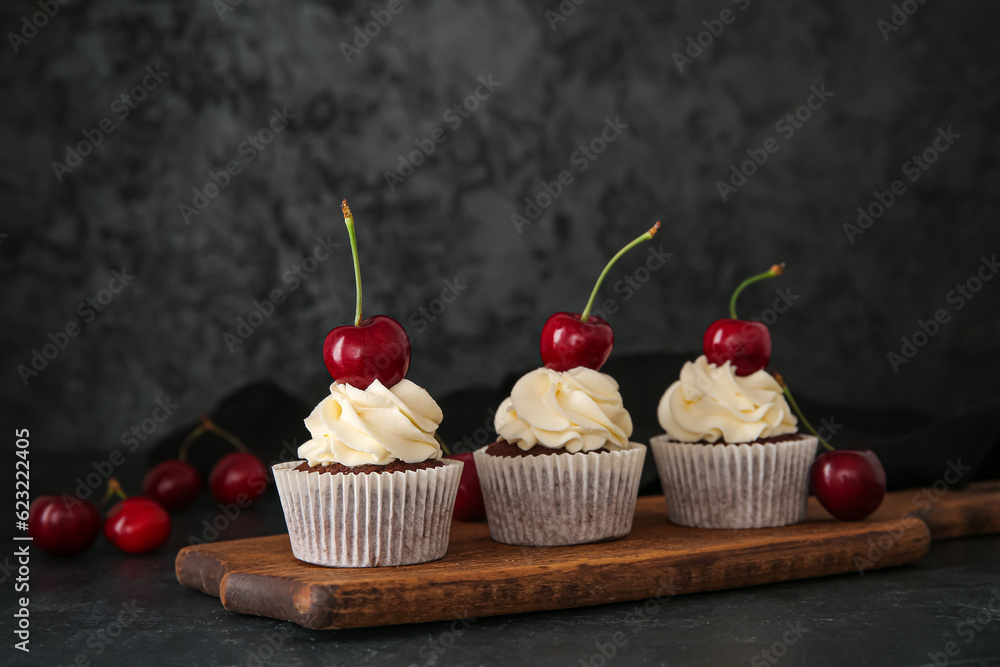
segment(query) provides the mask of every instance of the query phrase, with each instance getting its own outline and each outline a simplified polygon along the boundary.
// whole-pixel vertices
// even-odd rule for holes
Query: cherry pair
[[[265,491],[267,482],[267,469],[261,460],[250,452],[241,439],[203,415],[200,424],[188,434],[179,447],[178,459],[167,460],[153,467],[144,478],[143,485],[144,493],[169,509],[178,509],[191,503],[201,490],[201,480],[197,470],[185,461],[188,447],[203,434],[211,432],[226,440],[239,450],[222,457],[214,466],[209,476],[209,486],[214,497],[221,502],[230,503],[240,500],[255,500]]]
[[[29,514],[28,531],[36,547],[49,554],[63,556],[81,554],[95,542],[101,526],[101,519],[97,508],[92,502],[67,495],[45,495],[32,502]],[[108,481],[107,500],[116,495],[122,499],[108,511],[103,532],[108,541],[123,551],[133,554],[145,553],[160,547],[169,537],[171,526],[170,516],[156,501],[147,497],[126,497],[117,480],[113,478]]]

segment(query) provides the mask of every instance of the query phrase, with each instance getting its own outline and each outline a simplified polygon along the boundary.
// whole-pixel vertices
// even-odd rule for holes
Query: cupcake
[[[808,475],[818,445],[817,437],[798,433],[796,418],[785,399],[780,384],[763,368],[746,376],[738,375],[729,360],[718,366],[703,355],[682,367],[679,380],[670,385],[658,404],[657,417],[666,434],[651,439],[651,446],[664,491],[671,521],[681,525],[705,528],[753,528],[788,525],[805,519],[808,497]]]
[[[388,389],[377,379],[363,391],[348,384],[332,383],[329,396],[325,397],[304,422],[312,437],[297,450],[302,460],[273,466],[294,556],[306,562],[333,567],[364,567],[404,565],[435,560],[446,555],[452,514],[463,462],[444,458],[435,432],[443,417],[439,406],[425,390],[405,378]]]
[[[587,543],[620,538],[630,533],[646,447],[629,441],[633,426],[614,379],[599,371],[612,351],[614,335],[609,323],[591,311],[600,287],[611,266],[631,248],[654,237],[660,226],[659,222],[621,249],[606,265],[593,289],[582,314],[559,312],[548,318],[541,332],[540,351],[544,367],[531,371],[519,379],[494,416],[499,440],[474,454],[492,538],[501,543],[526,546],[555,546]]]
[[[581,366],[564,372],[539,367],[518,380],[510,394],[500,405],[494,421],[499,440],[474,453],[491,535],[499,543],[533,546],[553,546],[612,540],[630,533],[646,447],[628,440],[632,432],[632,420],[622,404],[617,382],[608,375]]]
[[[302,460],[272,466],[288,530],[293,555],[301,561],[332,567],[396,566],[432,561],[446,555],[451,519],[464,463],[444,458],[436,434],[443,412],[427,391],[405,378],[410,358],[410,345],[404,329],[397,321],[382,314],[365,320],[361,315],[361,285],[353,217],[345,201],[342,206],[351,241],[357,287],[356,324],[334,327],[324,343],[324,361],[334,380],[329,392],[304,422],[312,437],[297,450]]]

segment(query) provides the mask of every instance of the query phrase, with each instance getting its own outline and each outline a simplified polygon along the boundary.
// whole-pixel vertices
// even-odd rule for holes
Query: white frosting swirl
[[[680,379],[671,385],[660,400],[657,413],[659,422],[673,440],[688,442],[703,441],[712,442],[743,443],[762,438],[797,432],[797,420],[786,401],[781,387],[773,377],[763,369],[745,377],[737,376],[728,361],[721,366],[709,363],[703,354],[694,362],[685,363],[680,374]]]
[[[331,395],[323,399],[304,422],[313,438],[298,448],[298,455],[313,466],[325,463],[339,463],[351,467],[368,464],[383,465],[399,460],[408,463],[416,463],[431,459],[441,459],[442,453],[434,434],[442,419],[441,409],[426,390],[405,379],[388,389],[377,379],[364,391],[348,384],[334,383],[330,386]]]
[[[584,367],[579,367],[563,372],[542,368],[531,371],[518,380],[509,397],[499,406],[495,419],[496,432],[505,440],[516,444],[525,451],[536,445],[552,448],[562,448],[571,453],[592,451],[604,447],[615,450],[627,447],[632,430],[631,417],[623,406],[617,382],[609,376]]]

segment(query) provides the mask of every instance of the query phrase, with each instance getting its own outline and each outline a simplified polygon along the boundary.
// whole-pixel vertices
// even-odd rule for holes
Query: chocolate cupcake
[[[632,430],[632,420],[622,404],[617,383],[609,376],[581,366],[564,372],[539,367],[516,382],[510,397],[501,404],[494,421],[500,440],[474,453],[492,538],[507,544],[537,546],[571,545],[620,538],[630,533],[640,476],[646,448],[628,440]]]
[[[306,562],[333,567],[395,566],[431,561],[443,557],[447,550],[453,508],[464,463],[444,458],[434,433],[442,418],[441,409],[425,390],[404,378],[388,389],[376,379],[366,390],[335,382],[330,387],[331,392],[304,421],[313,438],[298,448],[303,461],[276,464],[273,468],[294,556]]]
[[[667,433],[651,439],[651,446],[664,490],[671,521],[681,525],[705,528],[758,528],[792,524],[804,520],[807,508],[809,471],[819,442],[816,437],[797,433],[797,420],[786,401],[779,383],[763,369],[742,377],[736,374],[728,361],[718,367],[702,355],[694,362],[686,362],[677,381],[668,388],[658,406],[658,420]]]

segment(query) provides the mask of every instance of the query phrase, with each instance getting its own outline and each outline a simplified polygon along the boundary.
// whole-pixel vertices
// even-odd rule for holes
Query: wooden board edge
[[[219,586],[219,596],[224,608],[236,613],[267,617],[288,621],[309,629],[332,629],[336,628],[334,617],[339,588],[335,586],[324,586],[306,583],[289,578],[262,575],[243,572],[227,572]]]
[[[911,515],[922,519],[929,525],[933,540],[941,540],[1000,533],[1000,493],[996,493],[996,504],[992,507],[982,505],[982,497],[970,496],[956,498],[932,508],[928,513],[914,512]]]
[[[178,553],[175,559],[175,576],[181,585],[194,589],[215,597],[220,597],[220,584],[226,573],[225,565],[217,557],[199,548],[204,545],[183,547]]]
[[[863,572],[913,563],[929,551],[931,541],[929,527],[919,519],[906,517],[893,522],[877,522],[851,536],[833,535],[810,542],[819,549],[834,547],[833,553],[826,552],[819,568],[808,568],[796,543],[788,541],[777,554],[770,544],[730,554],[705,553],[699,557],[703,567],[691,569],[689,561],[677,558],[651,559],[641,571],[634,563],[601,567],[600,586],[607,596],[588,599],[574,591],[560,597],[547,584],[550,573],[540,572],[520,577],[515,581],[459,580],[437,584],[436,597],[454,604],[438,605],[426,601],[417,609],[401,604],[393,605],[386,614],[384,598],[406,602],[409,590],[403,587],[385,587],[379,591],[376,599],[365,589],[344,586],[335,591],[322,586],[312,586],[311,607],[307,613],[283,614],[281,618],[315,630],[340,629],[441,621],[454,621],[463,618],[545,611],[651,599],[694,593],[733,589],[819,577]],[[518,593],[530,586],[548,592],[527,608]],[[755,569],[755,563],[769,563],[771,570],[763,575]],[[585,572],[589,565],[582,565],[579,580],[582,584],[588,580]],[[467,599],[470,590],[480,595],[480,599]],[[446,608],[463,610],[459,613],[441,613]],[[242,612],[261,615],[258,608]],[[763,558],[753,559],[754,552],[760,552]]]
[[[951,489],[939,491],[933,487],[895,491],[888,494],[881,508],[869,520],[892,521],[900,517],[910,516],[923,520],[930,527],[932,540],[952,539],[962,537],[1000,533],[1000,480],[988,480],[973,483],[962,489]],[[815,497],[810,497],[811,518],[832,518],[819,504]]]

